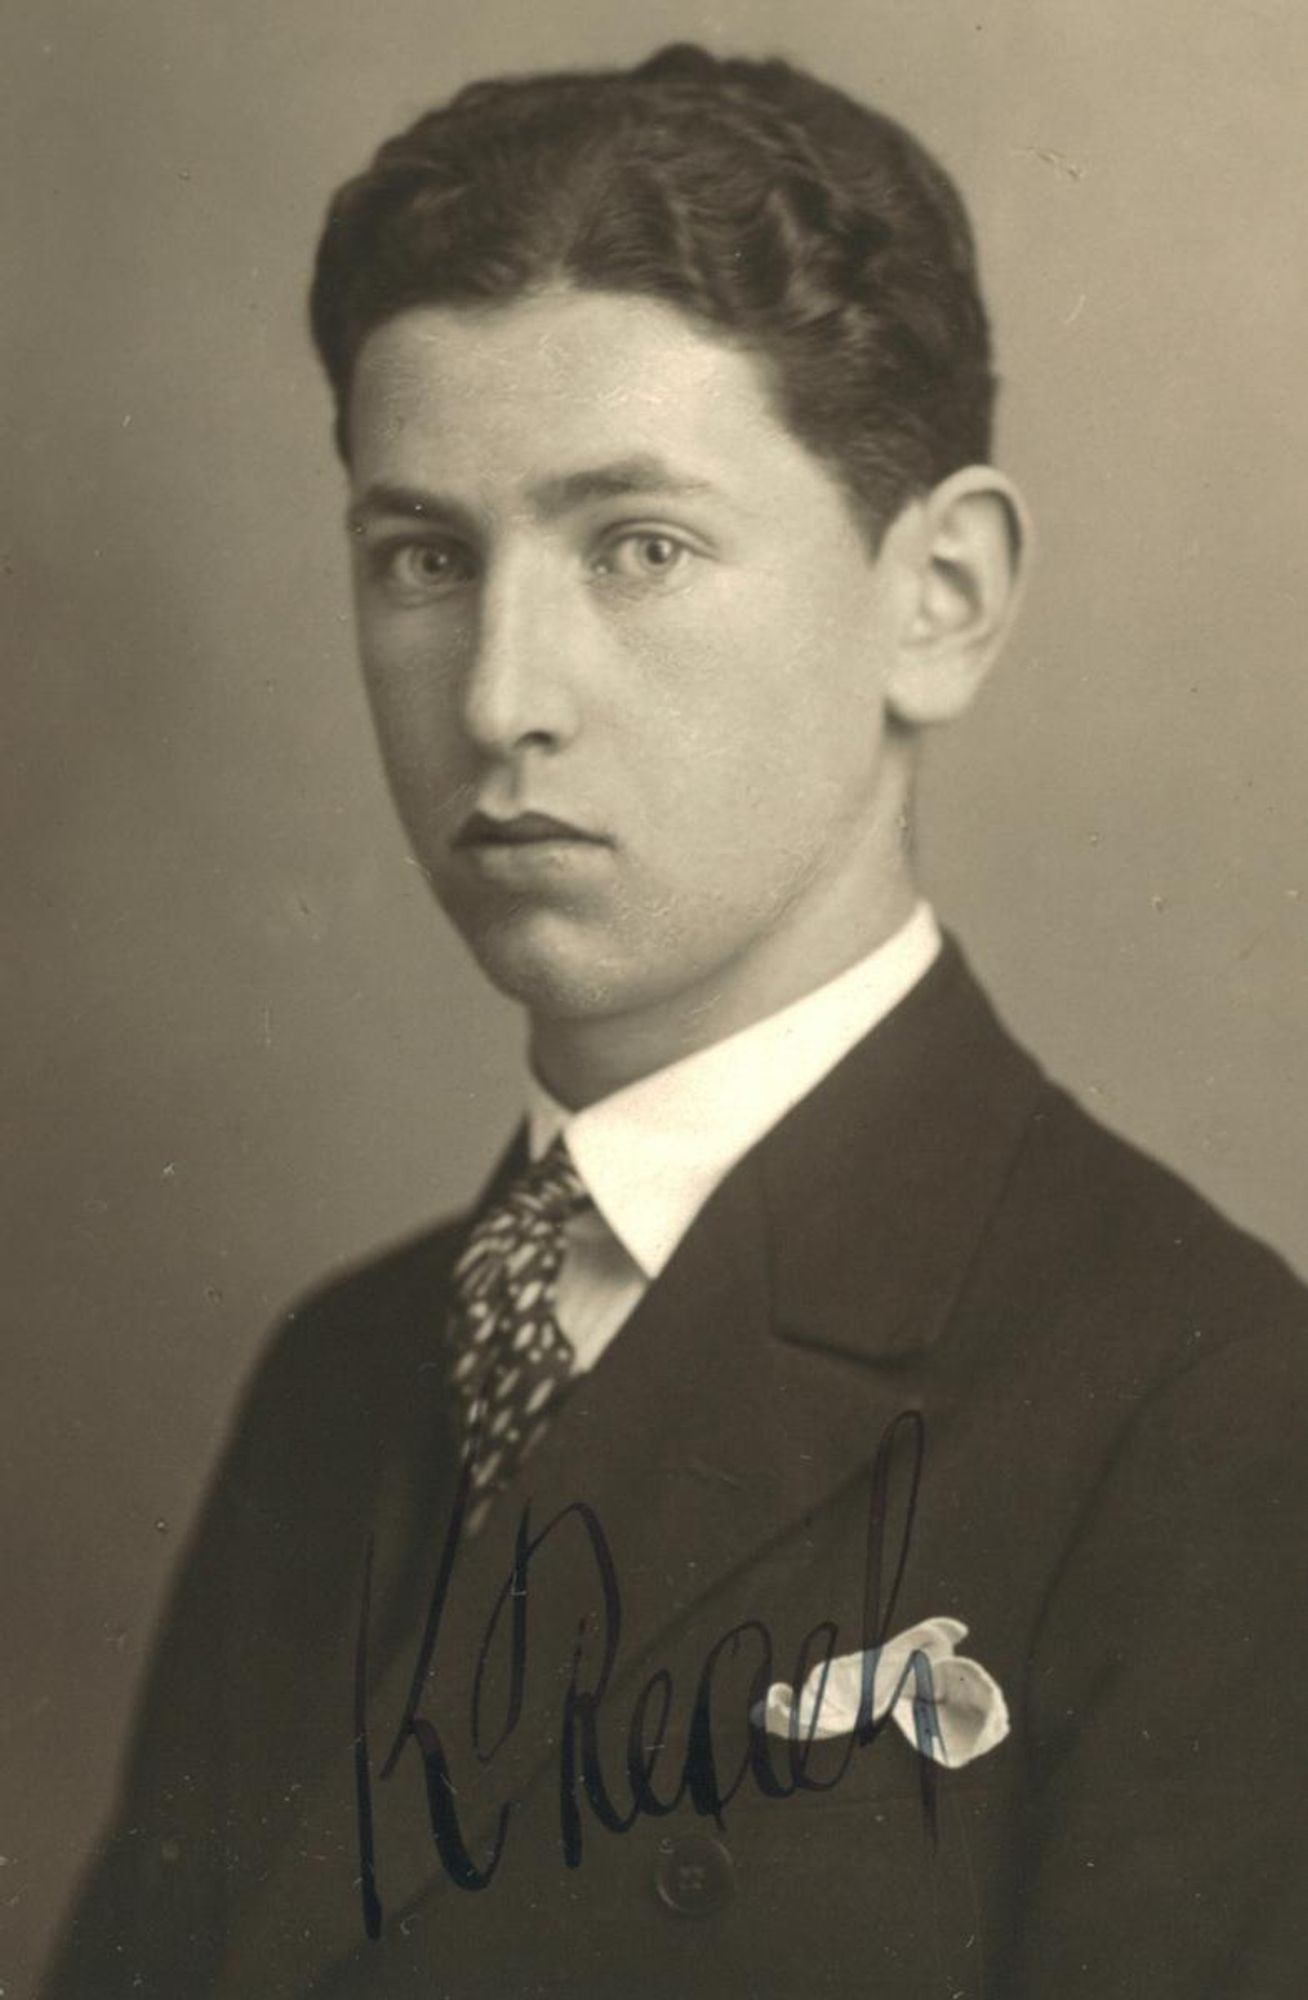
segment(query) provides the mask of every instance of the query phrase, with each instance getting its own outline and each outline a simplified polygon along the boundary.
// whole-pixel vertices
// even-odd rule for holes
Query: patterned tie
[[[458,1302],[449,1327],[454,1353],[450,1377],[461,1408],[466,1442],[483,1396],[481,1442],[472,1471],[465,1534],[476,1534],[500,1489],[506,1486],[545,1430],[573,1370],[575,1351],[555,1319],[554,1296],[565,1248],[565,1224],[591,1204],[560,1134],[545,1155],[530,1166],[477,1221],[453,1273]]]

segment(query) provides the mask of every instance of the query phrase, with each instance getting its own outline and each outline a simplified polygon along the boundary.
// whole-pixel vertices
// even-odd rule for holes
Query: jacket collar
[[[861,960],[765,1017],[630,1083],[580,1111],[569,1113],[532,1077],[528,1088],[533,1155],[540,1156],[560,1132],[601,1216],[647,1282],[657,1277],[712,1192],[743,1157],[902,1001],[928,970],[942,948],[939,929],[928,905],[920,901],[904,925]]]

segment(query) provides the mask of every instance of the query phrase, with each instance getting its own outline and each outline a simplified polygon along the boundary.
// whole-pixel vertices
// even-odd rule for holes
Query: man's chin
[[[553,915],[504,919],[486,925],[460,926],[466,944],[489,981],[504,995],[522,1005],[535,1020],[594,1019],[623,1010],[629,1003],[621,973],[611,953],[574,934]]]

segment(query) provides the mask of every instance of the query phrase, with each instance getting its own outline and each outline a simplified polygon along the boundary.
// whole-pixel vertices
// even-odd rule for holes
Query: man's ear
[[[993,468],[977,464],[956,472],[902,512],[888,531],[892,560],[904,589],[904,614],[886,696],[890,713],[905,726],[918,727],[951,721],[968,707],[1002,648],[1015,614],[1029,528],[1024,502],[1012,482]]]

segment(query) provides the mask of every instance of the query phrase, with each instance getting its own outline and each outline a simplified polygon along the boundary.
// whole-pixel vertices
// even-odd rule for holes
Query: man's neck
[[[893,937],[910,916],[918,898],[916,888],[906,875],[874,910],[861,911],[862,922],[834,933],[827,949],[818,949],[809,935],[795,942],[778,935],[765,958],[752,957],[746,978],[742,968],[716,967],[711,980],[644,1009],[618,1015],[532,1019],[529,1048],[531,1068],[553,1098],[569,1110],[578,1111],[647,1076],[745,1029],[825,985]]]

